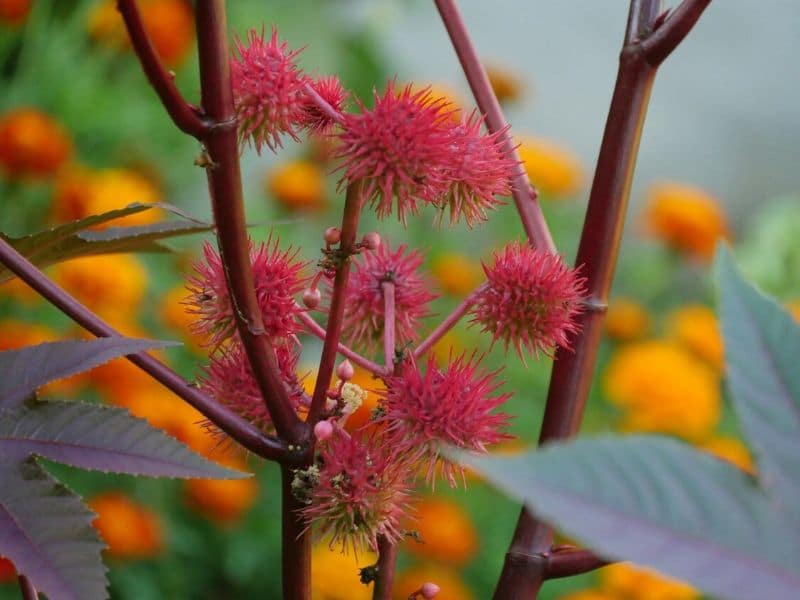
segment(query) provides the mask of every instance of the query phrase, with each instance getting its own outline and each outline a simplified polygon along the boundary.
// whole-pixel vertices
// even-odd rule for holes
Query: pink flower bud
[[[381,244],[381,240],[380,235],[376,232],[370,232],[365,235],[363,241],[364,245],[370,250],[376,250]]]
[[[340,380],[345,381],[349,381],[354,375],[354,369],[352,365],[349,360],[345,359],[337,368],[337,375]]]
[[[333,432],[333,426],[328,420],[324,420],[317,423],[314,428],[314,435],[318,441],[324,441],[328,439],[332,436]]]
[[[436,584],[432,582],[426,582],[420,587],[420,592],[425,600],[430,600],[434,598],[440,591],[440,587]]]
[[[304,291],[302,298],[304,305],[310,309],[314,309],[318,307],[320,303],[321,299],[321,294],[319,290],[315,288],[309,288]]]
[[[336,227],[328,227],[324,233],[324,238],[327,244],[335,244],[339,243],[341,236],[341,231]]]

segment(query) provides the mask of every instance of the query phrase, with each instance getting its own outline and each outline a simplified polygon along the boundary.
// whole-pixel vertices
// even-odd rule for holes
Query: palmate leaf
[[[33,459],[25,461],[10,460],[0,452],[0,555],[10,558],[19,572],[28,576],[38,590],[53,600],[91,600],[107,598],[105,569],[101,557],[102,544],[91,523],[94,516],[76,495],[46,473]]]
[[[73,375],[93,368],[115,358],[157,348],[179,344],[175,342],[136,339],[120,337],[89,340],[72,340],[53,342],[0,352],[0,409],[7,409],[18,405],[35,393],[38,388],[52,381]]]
[[[169,248],[158,241],[177,236],[209,231],[213,226],[167,204],[150,204],[134,203],[127,207],[92,216],[37,233],[17,238],[0,235],[4,239],[31,262],[41,268],[62,261],[82,256],[123,252],[170,252]],[[112,228],[96,231],[89,228],[126,216],[138,213],[155,207],[165,209],[183,218],[180,222],[161,222],[149,225]],[[15,276],[8,269],[0,264],[0,283]]]
[[[54,461],[76,467],[136,475],[187,478],[242,478],[250,475],[221,467],[197,455],[175,439],[152,427],[145,421],[131,416],[127,410],[95,404],[64,402],[33,402],[12,410],[0,411],[0,454],[8,459],[24,460],[32,455],[41,456]]]
[[[721,324],[725,345],[727,380],[736,411],[757,457],[761,481],[769,493],[773,494],[785,511],[789,511],[800,525],[800,367],[800,327],[788,313],[742,278],[728,251],[724,247],[718,252],[717,263],[721,300]]]
[[[800,532],[787,527],[777,510],[750,477],[731,465],[666,438],[636,436],[580,440],[513,457],[483,457],[459,455],[460,460],[481,472],[487,479],[508,494],[524,501],[533,511],[609,558],[627,560],[649,565],[669,575],[686,580],[712,594],[728,599],[794,599],[800,586]]]

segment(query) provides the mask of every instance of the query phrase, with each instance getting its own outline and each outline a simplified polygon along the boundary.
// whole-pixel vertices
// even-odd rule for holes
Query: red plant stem
[[[356,364],[376,375],[382,374],[384,371],[383,367],[359,354],[341,343],[338,343],[338,353],[344,356]],[[299,320],[305,325],[309,332],[320,339],[324,341],[327,334],[326,330],[320,325],[306,312],[303,312],[298,315]]]
[[[559,552],[554,552],[547,557],[546,574],[546,579],[553,579],[574,576],[592,571],[612,563],[610,561],[598,556],[591,551],[583,549],[574,550]]]
[[[579,318],[580,332],[573,344],[573,352],[558,348],[555,356],[549,391],[539,439],[540,444],[573,436],[579,428],[593,374],[608,294],[613,279],[638,148],[650,93],[659,62],[655,58],[667,56],[674,46],[667,51],[660,45],[656,56],[649,56],[644,45],[660,8],[660,0],[633,0],[616,82],[596,169],[576,262],[583,270],[589,292],[586,311]],[[494,596],[495,600],[534,599],[547,575],[547,557],[552,544],[553,530],[523,507]],[[661,28],[683,28],[688,17],[677,20],[669,17]],[[676,46],[684,36],[661,33]]]
[[[190,104],[185,101],[174,83],[174,74],[166,70],[157,53],[145,29],[135,0],[118,0],[117,5],[124,21],[133,47],[140,61],[143,70],[175,125],[182,131],[199,139],[203,137],[210,127],[210,123],[205,121]]]
[[[379,536],[378,541],[378,550],[379,554],[377,566],[377,575],[374,584],[372,600],[392,600],[392,595],[398,546],[393,544],[383,536]]]
[[[390,373],[393,369],[395,353],[395,286],[393,282],[389,281],[383,281],[381,285],[384,302],[384,332],[383,337],[385,368],[386,372]]]
[[[262,457],[279,461],[288,460],[288,451],[283,443],[265,434],[253,425],[188,383],[168,367],[148,354],[142,353],[125,357],[195,408],[232,438],[249,450]],[[97,337],[117,337],[121,335],[108,324],[64,290],[58,286],[4,240],[0,237],[0,262],[67,316]]]
[[[311,537],[308,525],[299,511],[306,506],[294,496],[291,486],[294,476],[294,470],[287,465],[281,465],[282,489],[282,600],[311,600],[311,590],[310,572],[311,564]]]
[[[18,575],[18,582],[22,596],[23,600],[37,600],[39,596],[35,588],[29,579],[24,575]]]
[[[219,248],[239,334],[272,421],[280,438],[290,443],[299,442],[303,436],[303,424],[293,409],[280,376],[274,349],[265,332],[261,313],[255,292],[244,208],[237,136],[237,127],[231,83],[225,4],[224,0],[199,0],[196,4],[196,19],[200,69],[201,95],[204,111],[214,124],[202,139],[210,158],[210,164],[206,170]]]
[[[498,100],[493,90],[473,44],[455,0],[434,0],[456,52],[479,109],[485,116],[486,127],[492,133],[499,133],[498,139],[506,153],[517,162],[516,173],[513,180],[512,195],[524,229],[531,243],[539,248],[555,254],[556,248],[538,202],[538,194],[529,180],[516,148]]]
[[[325,402],[326,394],[333,372],[341,333],[345,304],[346,289],[348,284],[351,258],[356,240],[358,224],[362,202],[361,183],[356,183],[348,186],[346,194],[337,258],[338,262],[333,287],[325,338],[311,404],[306,422],[308,427],[309,434],[319,419]]]
[[[343,115],[332,106],[323,98],[320,96],[310,83],[306,83],[304,87],[305,92],[319,109],[333,121],[341,125],[344,121]]]
[[[454,327],[474,303],[478,295],[484,288],[486,284],[482,284],[468,295],[434,330],[413,352],[413,357],[418,358],[422,356],[431,349],[433,345],[441,339],[448,331]]]

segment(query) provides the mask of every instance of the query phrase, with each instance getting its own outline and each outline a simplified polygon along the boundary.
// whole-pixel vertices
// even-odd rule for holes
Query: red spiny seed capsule
[[[326,243],[331,245],[339,243],[341,236],[341,232],[339,228],[335,227],[328,227],[324,233],[324,239]]]
[[[515,242],[495,254],[492,266],[484,266],[487,282],[470,311],[472,316],[471,321],[480,325],[482,330],[492,335],[495,341],[502,340],[506,348],[512,345],[523,360],[523,350],[536,357],[540,352],[551,356],[557,346],[569,348],[569,336],[579,330],[575,319],[582,310],[582,303],[586,294],[585,279],[575,270],[570,269],[558,255],[536,249],[527,244]]]
[[[377,550],[378,536],[384,536],[391,544],[400,541],[405,533],[401,524],[409,513],[409,500],[412,490],[410,465],[395,456],[387,442],[379,437],[359,434],[350,435],[336,427],[331,437],[321,444],[317,480],[310,496],[310,503],[301,511],[308,523],[316,525],[320,539],[330,537],[331,546],[341,544],[343,551],[351,547],[355,553],[368,549]]]
[[[401,222],[405,224],[407,215],[418,213],[417,201],[431,202],[439,198],[447,191],[446,164],[451,156],[451,140],[450,105],[443,99],[433,99],[427,89],[415,92],[408,86],[398,93],[390,81],[383,96],[375,95],[375,105],[370,111],[359,102],[360,112],[345,115],[342,130],[338,135],[339,145],[337,157],[343,160],[339,168],[345,170],[339,186],[362,181],[364,185],[364,195],[376,209],[379,217],[384,218],[393,212],[395,197],[397,202],[396,212]]]
[[[449,189],[441,202],[442,210],[439,217],[439,222],[443,217],[444,209],[449,207],[449,219],[452,226],[462,217],[470,229],[475,223],[487,220],[487,211],[502,203],[496,195],[510,195],[512,187],[512,178],[518,165],[501,146],[499,138],[505,131],[488,134],[481,134],[482,118],[474,113],[453,128],[452,157],[447,164],[447,173],[450,183]]]
[[[298,117],[298,123],[310,132],[323,135],[328,134],[336,122],[332,116],[318,106],[308,95],[304,93]],[[317,79],[309,82],[314,91],[336,112],[341,113],[347,94],[338,78],[334,75]]]
[[[231,60],[231,74],[235,109],[239,125],[240,139],[251,139],[259,154],[264,144],[274,151],[281,146],[280,134],[286,134],[299,141],[294,128],[299,118],[304,96],[303,89],[306,79],[294,62],[299,51],[290,51],[286,42],[279,41],[277,30],[273,28],[270,40],[265,40],[263,30],[260,35],[254,30],[248,32],[246,45],[240,38],[235,40],[238,57]]]
[[[251,242],[250,255],[253,270],[256,295],[267,335],[276,340],[286,339],[298,332],[300,328],[295,318],[302,310],[295,302],[294,296],[302,290],[307,281],[300,273],[308,264],[297,260],[298,250],[280,251],[277,240],[270,240],[255,247]],[[188,312],[197,316],[193,328],[199,334],[208,336],[212,345],[216,346],[233,335],[236,328],[235,317],[228,292],[223,265],[219,255],[207,242],[203,249],[205,260],[196,262],[193,266],[195,273],[186,283],[190,294],[186,301]]]
[[[437,296],[428,291],[430,284],[429,279],[418,271],[424,257],[417,251],[408,251],[404,244],[393,252],[389,244],[381,244],[376,251],[362,254],[353,264],[347,290],[343,328],[343,333],[348,342],[372,349],[377,347],[383,334],[385,313],[382,283],[388,281],[394,282],[395,300],[395,326],[396,338],[400,343],[417,339],[419,330],[419,320],[429,315],[429,303]]]
[[[405,361],[399,374],[386,378],[387,389],[381,392],[383,415],[379,420],[386,424],[389,444],[412,461],[421,463],[426,469],[428,482],[434,480],[438,467],[451,486],[455,484],[455,475],[464,469],[440,455],[440,444],[444,443],[475,452],[486,452],[486,446],[511,437],[501,431],[507,426],[509,415],[502,413],[492,413],[494,409],[506,402],[512,394],[496,392],[502,383],[495,380],[496,372],[485,372],[478,368],[479,361],[473,356],[467,359],[463,356],[451,360],[445,369],[438,369],[435,357],[430,356],[424,375],[413,360]]]

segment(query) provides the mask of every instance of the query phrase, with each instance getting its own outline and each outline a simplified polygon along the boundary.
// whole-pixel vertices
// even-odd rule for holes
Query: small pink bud
[[[314,428],[314,435],[318,441],[324,441],[328,439],[332,436],[333,432],[333,426],[328,420],[324,420],[317,423]]]
[[[310,309],[314,309],[318,307],[320,303],[321,299],[321,294],[319,290],[315,288],[309,288],[304,291],[302,298],[304,305]]]
[[[436,584],[432,582],[426,582],[420,587],[420,592],[425,600],[430,600],[434,598],[440,591],[440,587]]]
[[[370,250],[376,250],[380,246],[381,242],[380,235],[376,232],[370,232],[365,235],[363,241],[364,245]]]
[[[338,228],[334,227],[328,227],[324,233],[324,238],[327,244],[335,244],[339,243],[341,236],[341,232]]]
[[[349,381],[354,375],[354,369],[352,365],[349,360],[345,359],[337,368],[337,375],[340,380],[345,381]]]

